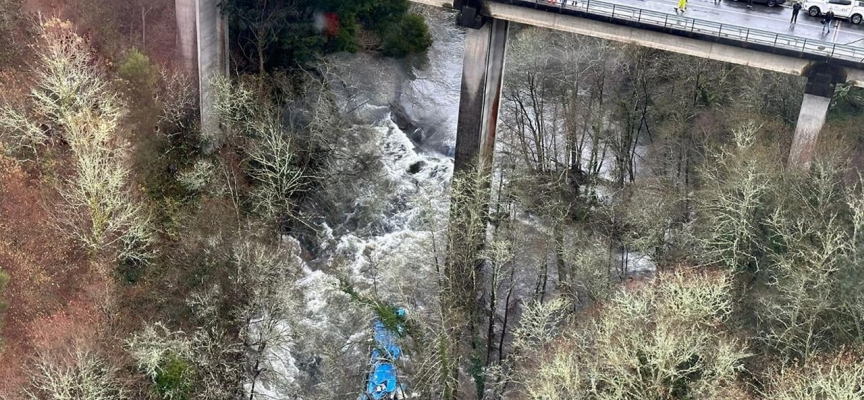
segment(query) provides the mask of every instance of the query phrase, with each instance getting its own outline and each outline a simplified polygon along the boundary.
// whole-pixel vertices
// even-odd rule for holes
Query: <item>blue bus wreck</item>
[[[399,360],[402,354],[401,349],[395,339],[399,336],[389,330],[379,319],[375,318],[373,326],[374,347],[371,352],[370,359],[370,365],[371,369],[367,376],[365,392],[358,400],[398,400],[405,399],[405,385],[400,383],[395,362]],[[399,308],[396,313],[401,317],[405,317],[405,310]],[[400,334],[404,331],[404,327],[400,324],[397,328]]]

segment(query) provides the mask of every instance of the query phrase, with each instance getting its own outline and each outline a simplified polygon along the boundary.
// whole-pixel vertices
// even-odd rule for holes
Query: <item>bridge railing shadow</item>
[[[657,31],[730,45],[801,58],[810,58],[822,61],[835,60],[856,68],[864,68],[864,49],[856,46],[829,42],[745,27],[686,17],[674,14],[628,6],[597,0],[567,0],[566,4],[558,0],[488,0],[492,2],[529,7],[564,14]]]

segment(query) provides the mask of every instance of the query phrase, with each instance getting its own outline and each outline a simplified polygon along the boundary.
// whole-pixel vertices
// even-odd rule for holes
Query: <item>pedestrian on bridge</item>
[[[798,15],[802,7],[800,1],[795,1],[792,7],[792,16],[790,22],[792,24],[796,24]]]
[[[830,26],[834,19],[835,15],[833,11],[829,11],[824,14],[824,17],[822,21],[823,25],[822,33],[825,34],[827,29],[827,33],[830,33]]]
[[[678,3],[677,7],[675,7],[675,11],[677,15],[678,13],[679,9],[680,10],[682,14],[685,10],[686,12],[687,1],[689,0],[679,0]]]

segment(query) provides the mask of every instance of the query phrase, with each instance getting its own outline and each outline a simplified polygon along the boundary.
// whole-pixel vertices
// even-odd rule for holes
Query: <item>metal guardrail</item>
[[[864,63],[864,48],[843,44],[839,44],[813,39],[809,39],[767,31],[691,18],[667,13],[595,0],[580,0],[574,5],[574,0],[567,0],[567,5],[562,5],[561,0],[488,0],[493,2],[519,5],[544,6],[548,8],[557,8],[561,11],[572,10],[594,16],[610,18],[619,22],[643,24],[678,32],[710,36],[738,43],[744,47],[750,44],[791,51],[832,59],[844,60],[856,63]]]

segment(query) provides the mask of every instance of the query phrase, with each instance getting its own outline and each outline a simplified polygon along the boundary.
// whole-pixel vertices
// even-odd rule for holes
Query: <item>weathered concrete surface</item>
[[[825,122],[831,98],[805,93],[799,115],[787,165],[790,167],[808,168],[814,155],[819,134]]]
[[[183,68],[188,72],[194,72],[196,67],[197,57],[196,28],[196,0],[175,0],[175,10],[178,33],[178,46]]]
[[[794,75],[804,75],[806,69],[814,61],[718,43],[593,20],[573,16],[513,5],[490,2],[485,2],[484,15],[513,22],[627,43],[719,61],[726,62]],[[864,71],[849,69],[846,82],[864,88]],[[452,3],[445,0],[410,0],[411,2],[439,7],[449,7]]]
[[[491,20],[479,29],[471,29],[467,32],[461,89],[454,167],[455,171],[464,170],[479,158],[487,165],[491,165],[494,149],[495,133],[503,79],[506,45],[509,23],[503,20]]]
[[[616,41],[641,45],[647,47],[705,58],[792,74],[801,75],[810,61],[694,39],[603,22],[527,8],[497,3],[486,3],[492,17],[530,25],[569,32]]]
[[[864,87],[864,70],[852,69],[846,69],[847,77],[846,82],[855,86],[860,87]]]
[[[825,121],[831,100],[834,95],[837,82],[844,82],[847,78],[845,69],[828,64],[820,64],[814,66],[807,71],[808,78],[805,88],[805,93],[800,111],[787,164],[787,168],[808,168],[813,158],[820,133]]]
[[[220,75],[227,74],[228,64],[227,41],[227,25],[220,13],[218,5],[220,0],[196,0],[197,30],[197,50],[199,89],[199,96],[201,115],[201,131],[204,138],[212,137],[212,135],[218,127],[218,122],[213,116],[213,108],[214,96],[210,86],[213,79]]]

